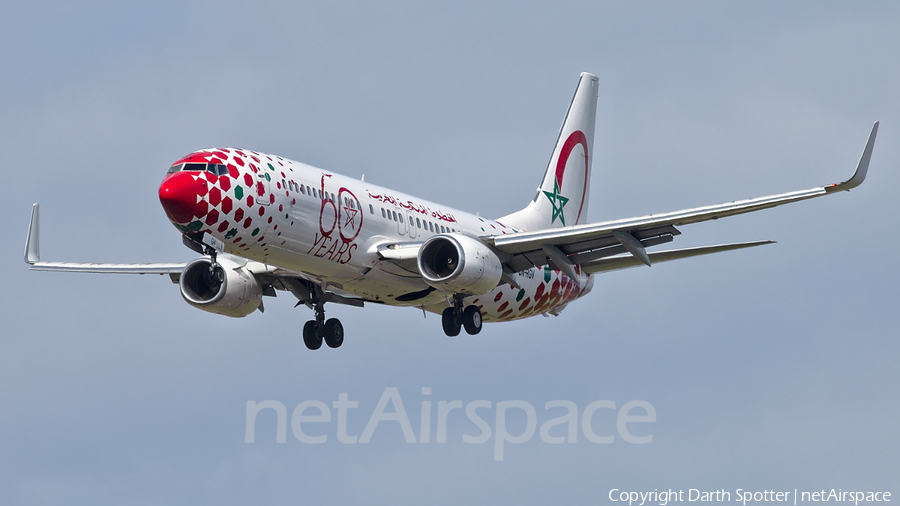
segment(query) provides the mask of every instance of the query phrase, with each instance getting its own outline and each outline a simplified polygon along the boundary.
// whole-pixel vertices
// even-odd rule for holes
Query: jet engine
[[[488,246],[476,239],[460,234],[441,234],[428,239],[421,247],[417,260],[418,268],[423,278],[430,286],[443,291],[471,295],[477,295],[489,292],[497,286],[501,278],[502,268],[500,260]]]
[[[230,259],[220,257],[216,265],[211,268],[212,261],[208,258],[199,258],[188,264],[182,272],[179,283],[181,293],[186,302],[197,308],[210,312],[232,317],[244,317],[256,310],[261,304],[262,290],[254,275],[242,265]]]

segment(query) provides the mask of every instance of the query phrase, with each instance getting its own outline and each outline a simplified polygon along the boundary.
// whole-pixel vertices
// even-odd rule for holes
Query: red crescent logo
[[[580,143],[583,147],[585,155],[585,171],[584,186],[579,209],[576,219],[576,224],[580,221],[580,217],[582,212],[586,194],[589,167],[588,160],[588,149],[586,137],[580,130],[576,130],[567,138],[560,152],[555,174],[557,184],[561,190],[566,164],[573,148]]]

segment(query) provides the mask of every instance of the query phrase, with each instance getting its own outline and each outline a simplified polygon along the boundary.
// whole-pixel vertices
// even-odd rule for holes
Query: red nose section
[[[207,183],[203,178],[195,179],[195,175],[188,172],[175,172],[164,179],[159,188],[159,199],[166,213],[172,222],[176,224],[186,225],[206,215],[208,208],[207,202],[202,198],[208,193]]]

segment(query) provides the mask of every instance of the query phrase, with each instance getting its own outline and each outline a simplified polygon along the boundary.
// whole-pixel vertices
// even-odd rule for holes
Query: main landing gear
[[[465,328],[466,332],[471,335],[476,335],[481,331],[482,325],[482,315],[480,310],[477,306],[471,305],[467,307],[463,308],[463,296],[459,294],[453,294],[453,306],[445,309],[442,314],[442,324],[445,334],[449,337],[454,337],[460,334],[461,328]]]
[[[323,341],[331,348],[337,348],[342,345],[344,338],[344,332],[343,327],[339,319],[333,318],[326,320],[324,308],[325,299],[324,294],[319,286],[314,286],[312,303],[314,307],[315,315],[315,320],[310,320],[306,322],[303,328],[303,340],[308,349],[313,350],[319,349],[322,345]]]

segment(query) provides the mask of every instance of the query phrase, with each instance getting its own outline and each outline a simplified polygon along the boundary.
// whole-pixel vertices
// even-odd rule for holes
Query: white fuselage
[[[205,217],[198,217],[192,231],[206,231],[224,242],[226,253],[254,260],[314,278],[331,288],[390,305],[413,306],[439,313],[447,306],[448,294],[437,289],[412,300],[398,301],[396,297],[428,290],[429,286],[416,271],[382,259],[377,252],[378,247],[393,243],[421,242],[441,233],[457,233],[474,237],[511,233],[516,231],[498,222],[297,162],[269,155],[234,149],[213,149],[195,153],[182,160],[211,160],[227,165],[231,173],[223,175],[197,171],[197,179],[205,179],[210,192],[203,196],[211,208]],[[570,279],[559,271],[543,267],[524,270],[514,275],[521,289],[503,283],[487,294],[467,297],[466,304],[480,306],[485,321],[511,320],[548,312],[557,313],[567,303],[587,293],[592,288],[592,276],[578,273],[578,279]],[[226,195],[233,200],[228,209],[222,209]]]

